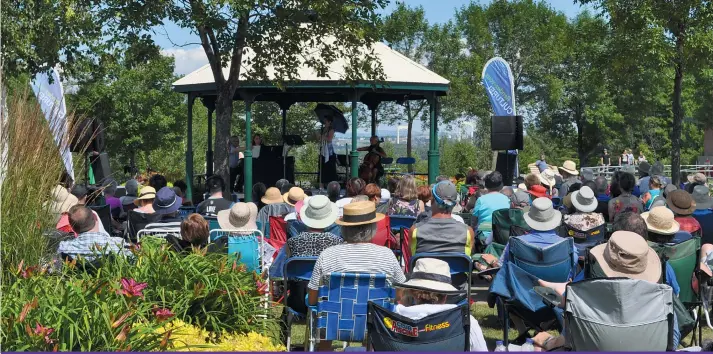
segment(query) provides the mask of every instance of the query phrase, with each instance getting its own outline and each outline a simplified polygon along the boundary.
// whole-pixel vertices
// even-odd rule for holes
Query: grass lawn
[[[474,317],[478,322],[481,328],[488,347],[492,351],[495,347],[495,342],[502,339],[502,328],[499,323],[497,316],[496,310],[490,308],[484,303],[477,303],[472,305],[471,312]],[[305,324],[294,324],[292,327],[292,339],[293,347],[300,346],[304,343],[305,333],[306,328]],[[713,331],[704,325],[703,336],[704,340],[713,340]],[[342,346],[342,342],[335,342],[333,346],[335,350],[341,350]],[[511,328],[509,336],[512,340],[517,336],[517,332]],[[685,344],[690,344],[690,335],[684,339]],[[361,346],[361,343],[351,343],[350,346]],[[551,332],[555,336],[558,332]]]

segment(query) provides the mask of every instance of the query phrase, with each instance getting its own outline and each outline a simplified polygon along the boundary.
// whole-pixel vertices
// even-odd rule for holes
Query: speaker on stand
[[[103,132],[104,128],[102,123],[96,119],[85,119],[77,123],[76,131],[79,133],[74,137],[70,143],[71,152],[83,153],[85,160],[85,185],[89,182],[88,172],[90,164],[95,176],[95,182],[98,183],[111,176],[111,171],[107,154],[103,152],[105,145]]]
[[[497,156],[496,164],[496,170],[500,172],[503,176],[505,184],[511,185],[517,171],[517,154],[511,154],[507,151],[514,150],[521,150],[524,148],[523,131],[523,116],[491,116],[491,150],[496,151],[505,150],[505,152],[499,152]]]

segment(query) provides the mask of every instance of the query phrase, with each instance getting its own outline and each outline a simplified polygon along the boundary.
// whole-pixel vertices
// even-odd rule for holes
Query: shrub
[[[220,336],[215,336],[208,332],[199,328],[185,323],[179,320],[174,320],[154,332],[164,336],[171,331],[169,336],[172,340],[172,344],[166,350],[175,351],[190,351],[194,352],[207,351],[219,351],[223,352],[236,351],[250,351],[254,352],[258,351],[262,352],[271,351],[285,351],[286,348],[281,344],[275,345],[270,338],[254,332],[250,332],[246,334],[229,334],[225,333]]]

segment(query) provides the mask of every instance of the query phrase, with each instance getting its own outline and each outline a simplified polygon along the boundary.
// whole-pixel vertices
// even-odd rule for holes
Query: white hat
[[[386,201],[390,199],[391,197],[391,195],[388,189],[383,189],[382,187],[381,191],[381,195],[380,199],[383,201]]]
[[[393,285],[396,287],[409,288],[413,289],[444,293],[459,292],[451,283],[451,279],[450,268],[447,262],[438,259],[428,258],[421,258],[416,261],[413,269],[410,275],[410,279],[404,283]]]
[[[580,212],[587,213],[595,211],[598,205],[598,201],[590,187],[584,186],[579,189],[579,190],[572,193],[571,201],[574,207]]]
[[[537,231],[547,231],[555,229],[561,225],[562,216],[560,212],[556,210],[554,210],[552,202],[549,198],[541,197],[534,200],[530,209],[524,216],[524,218],[528,226]]]
[[[308,199],[300,210],[299,213],[300,219],[307,227],[315,229],[323,229],[335,223],[338,217],[338,209],[336,205],[329,200],[329,198],[323,195],[317,195]]]
[[[550,187],[554,187],[556,183],[555,175],[555,171],[554,171],[550,169],[546,169],[540,173],[540,180],[542,184],[547,186]]]
[[[570,160],[566,160],[560,168],[559,166],[560,171],[563,171],[568,173],[571,175],[579,175],[579,172],[576,167],[576,163]]]
[[[256,220],[258,211],[256,206],[253,202],[247,203],[240,202],[234,204],[230,209],[219,211],[217,215],[217,220],[221,229],[236,231],[253,231],[257,229]]]

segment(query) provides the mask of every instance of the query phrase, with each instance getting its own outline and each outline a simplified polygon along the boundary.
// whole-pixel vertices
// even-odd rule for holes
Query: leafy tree
[[[634,60],[644,60],[652,65],[664,64],[674,69],[673,90],[671,94],[671,107],[673,119],[671,133],[671,159],[673,184],[680,183],[681,139],[685,115],[683,98],[684,88],[684,78],[687,72],[694,71],[704,57],[709,59],[713,49],[713,44],[710,40],[713,29],[713,6],[710,1],[690,0],[673,1],[663,0],[579,0],[582,4],[594,3],[607,13],[615,33],[621,36],[634,37],[647,44],[654,44],[656,50],[644,51]]]
[[[321,76],[328,76],[329,65],[339,58],[346,58],[349,65],[345,72],[344,80],[351,81],[363,79],[372,80],[382,77],[382,70],[369,46],[377,37],[374,24],[379,20],[376,11],[386,5],[387,0],[345,1],[319,0],[301,1],[271,0],[259,2],[252,0],[240,0],[229,2],[209,0],[197,0],[173,2],[137,2],[129,0],[108,0],[103,3],[106,13],[121,13],[126,15],[116,18],[109,25],[119,33],[146,31],[163,24],[167,19],[198,34],[209,63],[217,91],[216,108],[215,163],[217,173],[228,178],[228,140],[231,129],[231,120],[233,109],[233,100],[240,85],[239,78],[246,77],[252,80],[274,80],[278,83],[296,78],[301,63],[313,69]],[[243,67],[250,68],[245,72],[241,72]]]

